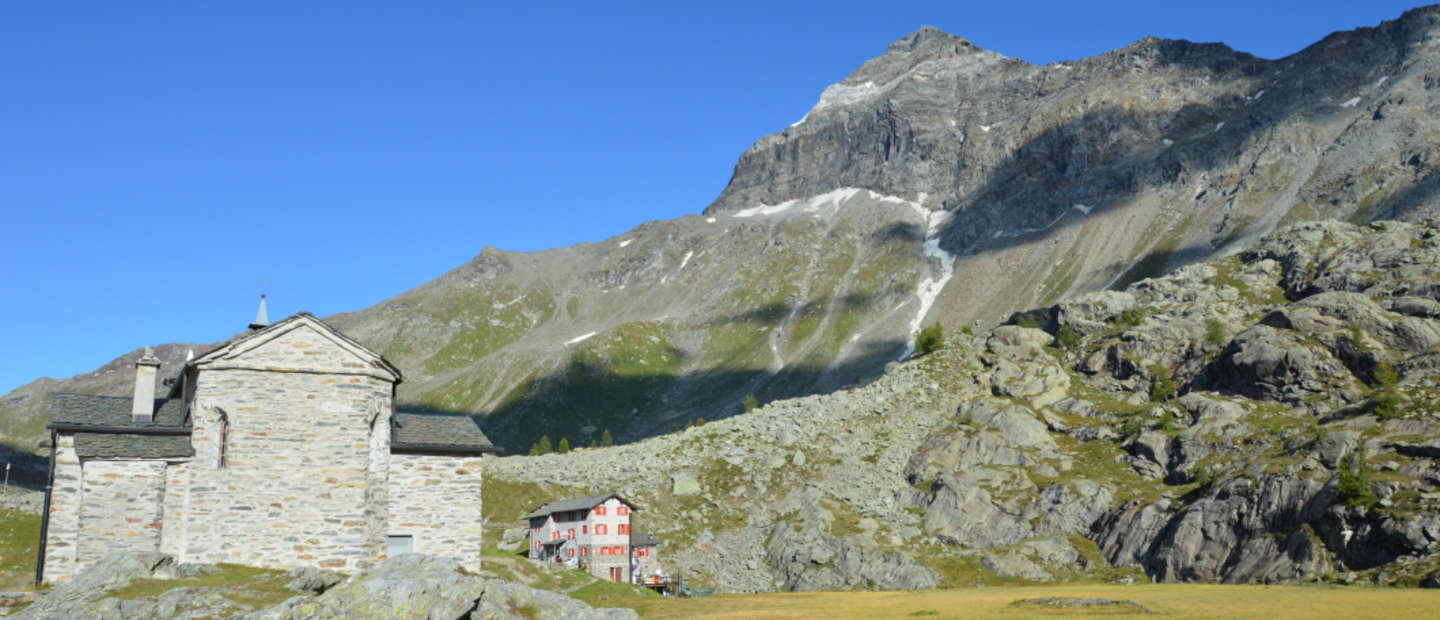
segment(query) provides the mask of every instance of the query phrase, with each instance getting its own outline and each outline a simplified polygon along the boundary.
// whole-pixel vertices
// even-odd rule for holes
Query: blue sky
[[[474,257],[485,245],[528,252],[604,239],[641,223],[699,212],[722,190],[739,155],[758,139],[801,118],[823,90],[922,24],[936,26],[988,49],[1041,64],[1096,55],[1148,36],[1222,42],[1269,59],[1288,55],[1334,31],[1375,25],[1417,4],[1391,1],[1025,2],[722,2],[718,3],[233,2],[0,2],[0,318],[0,393],[42,376],[61,378],[88,371],[134,348],[166,342],[214,342],[238,331],[251,319],[265,278],[275,319],[305,309],[322,316],[363,308],[426,282]]]

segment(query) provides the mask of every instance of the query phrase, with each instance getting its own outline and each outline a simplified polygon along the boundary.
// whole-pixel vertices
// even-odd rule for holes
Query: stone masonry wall
[[[188,506],[183,512],[183,544],[182,562],[233,562],[277,568],[312,566],[348,572],[366,568],[385,554],[386,486],[392,383],[361,360],[306,325],[300,326],[240,355],[199,368],[193,407],[195,458],[189,473]],[[217,423],[222,412],[230,421],[226,465],[218,467]]]
[[[184,517],[189,507],[190,470],[194,465],[188,461],[171,463],[166,471],[165,493],[163,503],[163,511],[160,547],[161,552],[177,557],[181,556],[185,550],[185,536]]]
[[[481,481],[485,463],[480,456],[445,456],[397,454],[391,456],[389,490],[389,535],[413,535],[413,552],[453,557],[469,570],[479,570],[482,527]]]
[[[79,512],[79,541],[75,567],[77,572],[109,554],[124,552],[159,552],[162,520],[162,505],[166,479],[166,463],[162,461],[92,461],[83,462],[82,501]]]
[[[50,512],[43,572],[45,581],[56,583],[67,581],[76,573],[76,560],[80,528],[79,521],[81,502],[82,472],[80,462],[74,450],[74,436],[70,434],[58,434],[56,440],[54,482],[51,494]]]

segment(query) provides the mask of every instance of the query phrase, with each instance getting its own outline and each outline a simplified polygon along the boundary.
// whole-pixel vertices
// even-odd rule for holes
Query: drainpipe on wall
[[[52,494],[55,476],[56,454],[58,450],[58,442],[57,431],[52,430],[50,444],[51,453],[49,463],[43,510],[37,561],[34,583],[37,587],[42,584],[44,576],[44,565],[47,551],[48,529],[50,518]]]

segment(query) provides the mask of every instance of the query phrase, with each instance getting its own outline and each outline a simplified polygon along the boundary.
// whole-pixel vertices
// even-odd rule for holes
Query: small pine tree
[[[1341,461],[1337,484],[1338,498],[1350,506],[1372,505],[1379,500],[1369,488],[1371,478],[1365,458],[1363,447],[1353,458],[1354,466],[1350,457]]]
[[[1227,336],[1225,328],[1222,322],[1215,318],[1209,318],[1206,323],[1206,342],[1213,346],[1223,346],[1227,341]]]
[[[605,429],[601,437],[600,442],[600,447],[608,447],[613,446],[613,438],[609,430]],[[673,425],[672,423],[672,433],[673,431]]]
[[[538,443],[532,444],[532,446],[529,451],[529,456],[540,456],[540,447]]]
[[[553,449],[551,442],[547,435],[542,437],[537,447],[540,455],[552,453]]]
[[[920,355],[927,355],[943,348],[944,344],[944,329],[938,321],[928,327],[922,329],[917,336],[916,341],[916,352]]]
[[[567,438],[562,437],[558,445],[558,453],[564,454],[570,452],[571,448]]]
[[[1376,388],[1371,398],[1371,405],[1373,413],[1381,419],[1389,419],[1401,415],[1400,407],[1402,400],[1397,388],[1401,378],[1393,365],[1387,362],[1381,362],[1374,372],[1374,380]]]
[[[1067,324],[1061,326],[1056,335],[1055,340],[1058,345],[1063,348],[1071,348],[1080,343],[1084,334]]]
[[[760,403],[753,393],[747,395],[742,401],[742,407],[745,413],[749,413],[754,411],[760,407]]]
[[[1179,384],[1173,380],[1169,368],[1162,365],[1155,368],[1155,378],[1151,388],[1150,397],[1153,402],[1163,402],[1168,400],[1174,396],[1179,388]]]
[[[694,425],[698,427],[703,426],[707,423],[706,422],[705,418],[701,417],[697,417]]]

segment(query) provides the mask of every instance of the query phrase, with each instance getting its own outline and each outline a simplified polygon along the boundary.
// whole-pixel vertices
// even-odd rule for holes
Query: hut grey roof
[[[393,419],[392,450],[407,452],[491,452],[500,451],[490,441],[472,417],[462,414],[441,414],[396,412]]]
[[[71,394],[53,394],[50,428],[75,432],[75,450],[78,457],[88,459],[119,458],[181,458],[193,455],[183,401],[176,399],[155,399],[152,423],[134,424],[131,408],[134,401],[130,398]]]
[[[554,513],[581,510],[589,510],[613,498],[618,499],[632,509],[636,509],[635,505],[616,493],[609,493],[600,495],[560,500],[540,505],[525,517],[527,519],[544,517]]]
[[[652,546],[661,544],[660,540],[652,534],[645,532],[633,532],[631,535],[631,546]]]

